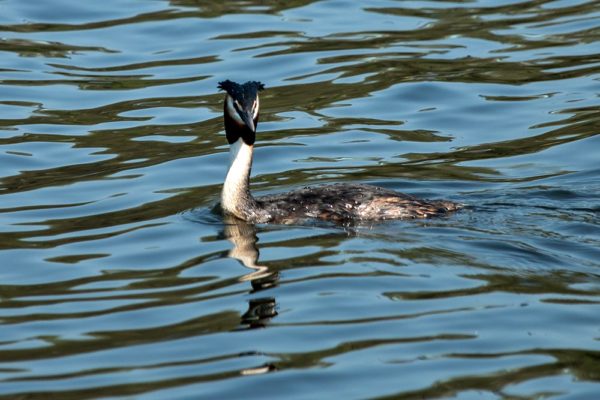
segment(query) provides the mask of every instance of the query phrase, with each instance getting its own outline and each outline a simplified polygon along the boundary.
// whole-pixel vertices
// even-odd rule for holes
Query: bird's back
[[[458,204],[447,201],[431,201],[423,200],[401,193],[371,185],[359,184],[336,184],[304,188],[285,193],[255,198],[257,207],[265,211],[261,218],[269,220],[256,222],[293,223],[307,219],[318,219],[336,222],[365,221],[371,221],[391,219],[404,219],[425,218],[437,215],[442,215],[460,208]]]

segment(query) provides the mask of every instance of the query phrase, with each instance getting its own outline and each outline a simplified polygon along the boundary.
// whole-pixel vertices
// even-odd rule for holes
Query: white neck
[[[253,146],[245,144],[241,138],[230,146],[230,160],[229,167],[223,187],[221,198],[221,203],[223,210],[238,217],[243,219],[243,214],[244,208],[252,198],[249,189],[249,178],[252,164]]]

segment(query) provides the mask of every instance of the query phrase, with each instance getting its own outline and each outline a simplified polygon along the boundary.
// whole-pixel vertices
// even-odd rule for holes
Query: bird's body
[[[230,144],[230,164],[221,195],[221,206],[224,212],[251,223],[294,223],[312,219],[317,219],[338,222],[351,222],[421,218],[447,214],[460,208],[459,204],[448,201],[433,201],[423,200],[391,190],[364,184],[336,184],[302,188],[290,192],[254,198],[249,189],[249,181],[252,162],[256,127],[258,123],[259,109],[258,93],[264,86],[258,82],[247,82],[242,85],[229,81],[220,82],[219,87],[227,92],[224,108],[224,116],[227,140]]]

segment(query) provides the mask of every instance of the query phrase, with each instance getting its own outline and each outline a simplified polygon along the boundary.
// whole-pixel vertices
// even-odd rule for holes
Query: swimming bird
[[[253,151],[260,112],[259,92],[264,89],[264,84],[256,81],[249,81],[241,84],[228,80],[219,82],[218,88],[226,92],[224,104],[224,121],[226,138],[230,146],[230,157],[229,166],[221,194],[221,207],[224,213],[251,223],[296,223],[313,219],[325,220],[337,223],[347,223],[393,219],[403,219],[424,218],[447,214],[457,210],[462,206],[450,201],[429,201],[391,190],[366,184],[349,184],[343,183],[302,188],[285,193],[265,196],[255,198],[250,191],[250,177],[253,158]]]

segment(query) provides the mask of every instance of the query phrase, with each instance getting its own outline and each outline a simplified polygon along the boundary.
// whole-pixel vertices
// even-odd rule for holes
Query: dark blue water
[[[600,397],[600,42],[600,3],[593,1],[290,1],[286,2],[108,1],[99,2],[3,0],[0,9],[0,399],[380,398],[423,399],[594,399]],[[251,225],[225,219],[213,212],[228,163],[219,80],[264,81],[253,175],[254,192],[273,193],[307,185],[335,182],[371,183],[423,197],[451,199],[468,205],[464,211],[446,218],[340,226],[318,224],[303,226]]]

